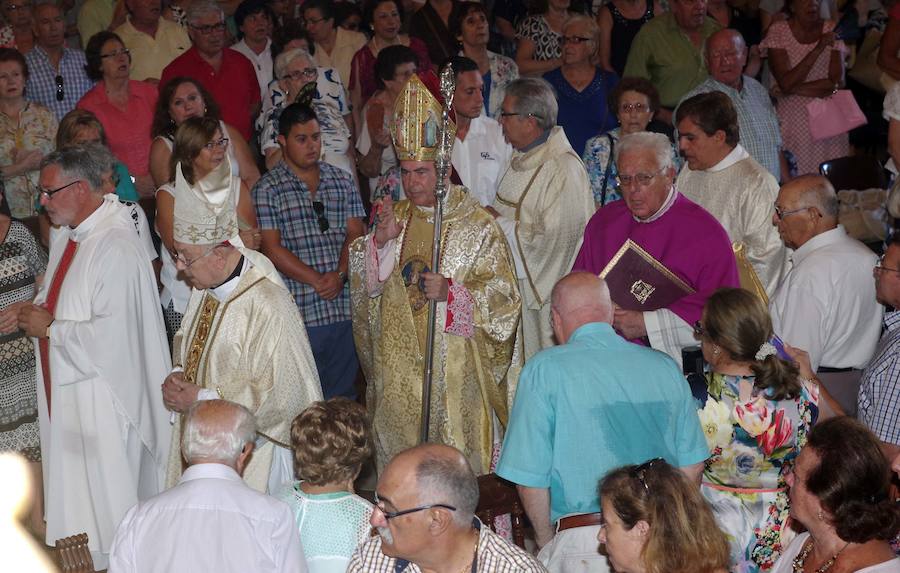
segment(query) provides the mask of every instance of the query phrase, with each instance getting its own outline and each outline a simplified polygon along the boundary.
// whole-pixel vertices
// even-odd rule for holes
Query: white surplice
[[[43,303],[69,238],[79,245],[61,288],[50,333],[49,356],[52,386],[49,415],[39,352],[36,347],[38,391],[48,544],[72,534],[87,532],[95,567],[105,568],[116,526],[130,507],[162,490],[171,430],[159,387],[170,370],[170,359],[153,270],[129,212],[113,195],[107,195],[99,208],[74,229],[63,228],[53,232],[46,278],[35,303]]]

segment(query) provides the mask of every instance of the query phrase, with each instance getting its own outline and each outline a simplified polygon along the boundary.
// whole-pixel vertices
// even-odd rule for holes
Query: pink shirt
[[[129,97],[126,110],[122,110],[109,102],[105,89],[105,82],[101,80],[81,98],[76,107],[94,113],[103,126],[109,147],[113,154],[126,165],[131,175],[140,176],[149,174],[149,158],[151,143],[151,128],[154,112],[158,97],[158,92],[155,86],[139,81],[129,80]]]

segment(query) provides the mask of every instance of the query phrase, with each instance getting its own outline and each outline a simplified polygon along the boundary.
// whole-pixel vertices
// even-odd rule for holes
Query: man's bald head
[[[724,29],[715,33],[708,38],[706,44],[707,65],[711,77],[716,80],[735,89],[740,89],[742,84],[742,75],[747,59],[747,46],[741,34],[734,29]]]
[[[201,400],[194,403],[186,414],[181,442],[182,454],[189,465],[200,463],[219,463],[231,466],[239,471],[239,461],[246,445],[255,443],[256,431],[253,415],[243,406],[229,401],[217,400]]]
[[[454,507],[453,520],[459,527],[470,528],[479,497],[477,479],[467,460],[459,450],[449,446],[437,444],[423,444],[400,452],[392,459],[383,473],[394,472],[415,473],[414,486],[418,493],[419,503],[424,504],[443,503]]]
[[[601,279],[592,273],[577,271],[566,275],[555,284],[551,296],[551,316],[558,342],[563,345],[575,330],[585,324],[595,322],[613,323],[613,306],[607,284]]]
[[[805,175],[792,180],[780,189],[776,202],[776,211],[773,215],[773,223],[778,229],[779,234],[787,247],[797,249],[814,237],[835,228],[838,223],[838,202],[834,188],[826,178],[816,175]]]
[[[830,220],[832,229],[837,223],[839,207],[836,191],[828,179],[820,175],[804,175],[794,179],[782,187],[779,197],[791,199],[808,207],[812,207],[818,210],[822,217]]]

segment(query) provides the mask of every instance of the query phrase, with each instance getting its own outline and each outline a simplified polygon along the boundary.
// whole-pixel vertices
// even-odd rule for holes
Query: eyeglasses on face
[[[71,182],[51,190],[43,189],[44,188],[39,189],[40,196],[46,197],[47,200],[50,200],[55,194],[60,192],[81,181],[82,180],[78,179]]]
[[[537,119],[543,119],[543,117],[536,114],[530,113],[508,112],[501,111],[500,116],[502,118],[517,116],[533,117]]]
[[[652,173],[640,173],[633,175],[618,175],[616,179],[620,187],[629,187],[633,184],[636,184],[642,187],[648,186],[656,176],[663,172],[665,168],[664,168]]]
[[[224,21],[215,24],[205,25],[201,26],[190,24],[190,28],[204,35],[224,31],[226,26]]]
[[[312,79],[317,77],[317,68],[313,67],[303,69],[291,72],[285,74],[282,79],[298,80],[307,79]]]
[[[10,4],[6,7],[9,12],[14,12],[19,10],[28,9],[33,5],[29,2],[26,3]]]
[[[214,251],[219,245],[215,245],[210,247],[200,255],[193,259],[189,260],[181,253],[176,253],[175,257],[175,261],[183,265],[185,269],[189,268],[198,261],[206,257]]]
[[[878,260],[878,264],[874,268],[876,272],[893,272],[900,273],[900,269],[896,269],[883,266],[885,256],[883,253]]]
[[[579,45],[586,42],[590,42],[591,38],[580,36],[561,36],[561,43],[565,45],[566,44],[574,44]]]
[[[325,206],[323,202],[319,201],[313,201],[313,208],[315,212],[320,230],[323,233],[327,232],[330,228],[330,224],[325,214]]]
[[[775,214],[778,218],[783,220],[786,216],[804,211],[805,211],[810,207],[802,207],[790,210],[785,210],[780,207],[776,204],[774,207]]]
[[[620,105],[619,109],[621,113],[632,113],[630,112],[641,113],[650,111],[650,107],[642,103],[635,103],[633,104],[624,104]]]
[[[115,58],[119,56],[122,55],[130,56],[131,52],[129,48],[120,48],[105,54],[101,54],[100,59]]]
[[[229,138],[225,137],[216,140],[212,140],[203,145],[208,150],[212,151],[216,149],[216,148],[227,149],[229,142]]]
[[[65,97],[64,84],[64,79],[62,75],[58,75],[55,77],[56,89],[56,97],[55,95],[57,101],[63,101]]]
[[[663,458],[654,458],[637,466],[631,470],[630,474],[632,478],[638,479],[646,491],[651,491],[646,480],[646,472],[654,466],[665,461]]]
[[[380,500],[376,491],[375,496],[375,508],[383,514],[385,520],[390,520],[402,516],[434,508],[441,508],[456,512],[457,508],[446,504],[439,503],[420,506],[406,510],[394,511],[387,511],[384,507],[384,501]]]

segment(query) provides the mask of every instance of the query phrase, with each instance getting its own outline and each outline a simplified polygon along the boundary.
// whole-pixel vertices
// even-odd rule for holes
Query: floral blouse
[[[36,150],[45,155],[54,150],[58,123],[55,116],[48,108],[33,102],[27,102],[17,118],[12,118],[0,112],[0,165],[7,166],[16,163],[16,154]],[[38,169],[4,180],[6,199],[14,218],[25,218],[35,214],[34,206],[37,195]]]

